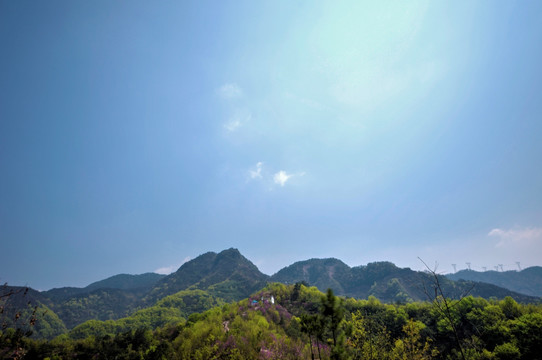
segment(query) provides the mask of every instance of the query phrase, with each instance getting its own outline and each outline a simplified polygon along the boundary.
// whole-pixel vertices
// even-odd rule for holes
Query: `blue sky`
[[[418,256],[444,273],[469,262],[478,270],[504,264],[505,270],[542,264],[542,20],[541,1],[384,2],[244,1],[184,2],[58,1],[52,2],[0,1],[0,241],[2,257],[0,281],[43,289],[62,286],[82,286],[117,273],[169,272],[201,253],[235,247],[268,275],[295,261],[316,257],[338,257],[351,266],[382,260],[422,270]]]

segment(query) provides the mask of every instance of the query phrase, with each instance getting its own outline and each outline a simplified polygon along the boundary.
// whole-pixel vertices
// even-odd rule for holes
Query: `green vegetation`
[[[116,289],[99,289],[89,293],[80,294],[54,303],[53,309],[64,322],[67,328],[71,328],[89,319],[106,320],[112,320],[127,316],[139,307],[141,293],[136,291],[131,291]]]
[[[177,324],[183,322],[190,315],[194,313],[200,313],[217,306],[224,305],[223,301],[210,295],[206,292],[201,290],[185,290],[173,295],[171,295],[157,302],[154,306],[136,311],[133,315],[113,321],[113,320],[102,321],[94,320],[89,320],[73,328],[68,334],[71,339],[82,339],[91,335],[97,337],[130,331],[132,329],[143,329],[147,330],[154,329],[170,324]]]
[[[51,303],[38,292],[29,288],[17,287],[12,287],[5,285],[0,288],[0,330],[17,329],[18,333],[38,338],[51,339],[66,332],[67,330],[63,322],[58,316],[49,306]]]
[[[350,267],[339,260],[331,258],[329,259],[312,259],[295,263],[282,269],[271,277],[272,281],[291,284],[303,281],[315,286],[321,291],[326,291],[329,287],[338,295],[359,298],[366,298],[370,296],[374,296],[384,302],[391,302],[404,303],[412,301],[424,301],[428,300],[423,284],[431,284],[434,279],[429,273],[414,271],[408,268],[400,268],[389,262],[378,262],[370,263],[365,266]],[[525,295],[494,285],[486,283],[475,283],[471,281],[453,281],[439,274],[439,280],[443,290],[450,298],[458,299],[465,293],[486,298],[495,297],[500,299],[510,296],[521,302],[532,302],[540,300],[535,297]]]
[[[267,282],[269,277],[259,271],[255,265],[239,253],[237,249],[231,248],[217,254],[213,252],[206,253],[184,264],[174,273],[159,281],[145,297],[144,302],[149,305],[166,296],[174,294],[181,290],[194,289],[204,290],[215,296],[228,301],[237,301],[247,297],[252,293],[262,288]]]
[[[186,263],[176,272],[167,276],[149,273],[138,275],[121,274],[91,284],[84,288],[65,287],[42,292],[31,290],[28,294],[36,304],[45,306],[57,315],[63,326],[54,335],[34,332],[34,338],[50,338],[84,323],[89,320],[114,321],[128,317],[136,311],[150,307],[166,297],[184,291],[202,290],[214,299],[204,306],[190,310],[186,313],[181,310],[181,317],[194,312],[200,312],[215,305],[217,301],[237,301],[247,297],[252,293],[265,286],[269,277],[261,273],[254,264],[245,258],[235,249],[228,249],[217,254],[210,252]],[[185,303],[181,308],[185,306],[192,307]]]
[[[278,272],[270,279],[278,279],[291,284],[273,283],[234,248],[218,253],[207,253],[185,264],[176,272],[165,277],[146,274],[136,276],[120,275],[92,284],[85,288],[64,288],[41,292],[30,289],[4,286],[0,293],[0,358],[100,359],[299,359],[537,359],[542,343],[542,307],[540,299],[517,294],[490,284],[451,280],[430,271],[424,273],[398,268],[387,261],[351,268],[337,259],[314,259],[294,264]],[[325,294],[321,292],[323,285],[330,285]],[[469,290],[471,295],[462,297]]]
[[[35,328],[33,338],[51,338],[74,328],[89,320],[116,321],[130,316],[137,311],[153,306],[166,297],[176,294],[180,291],[204,291],[217,301],[232,302],[246,298],[263,287],[271,280],[278,282],[291,284],[302,282],[316,286],[321,292],[330,288],[338,295],[357,298],[367,298],[372,295],[384,302],[404,304],[414,301],[428,301],[423,284],[430,284],[433,280],[429,274],[399,268],[388,262],[379,262],[351,268],[338,259],[313,259],[296,263],[281,270],[271,277],[261,273],[256,266],[234,249],[228,249],[218,253],[210,252],[202,255],[182,265],[176,272],[166,276],[155,274],[129,275],[121,274],[91,284],[84,288],[62,288],[41,292],[29,289],[24,299],[32,301],[32,307],[39,306],[44,312],[46,308],[49,320],[42,320],[40,329]],[[468,291],[474,296],[502,299],[509,296],[522,303],[536,302],[540,299],[523,295],[489,284],[450,280],[444,277],[438,277],[443,290],[451,299],[459,299],[461,295]],[[202,312],[203,307],[184,313],[182,309],[180,317],[185,317],[193,312]],[[22,303],[11,308],[22,309]],[[16,312],[7,309],[13,316]],[[156,324],[168,323],[160,320]]]
[[[15,351],[29,358],[69,359],[75,358],[90,359],[365,359],[409,360],[414,359],[537,359],[542,345],[542,304],[519,304],[514,299],[492,300],[469,296],[460,300],[446,299],[450,310],[449,314],[444,314],[437,303],[419,302],[385,304],[373,297],[363,300],[335,296],[331,290],[324,294],[316,288],[300,283],[289,285],[272,283],[248,298],[232,303],[226,303],[201,290],[186,290],[165,298],[149,308],[139,310],[129,317],[104,321],[91,320],[52,340],[35,340],[14,329],[5,330],[0,336],[0,356],[8,357]]]

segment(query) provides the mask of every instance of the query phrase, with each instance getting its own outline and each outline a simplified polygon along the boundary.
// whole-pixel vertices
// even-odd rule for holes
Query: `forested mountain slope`
[[[532,296],[542,297],[542,267],[538,266],[534,266],[518,271],[504,271],[506,272],[490,271],[480,272],[472,270],[461,270],[456,273],[445,275],[452,280],[459,280],[461,279],[488,283],[520,293]]]
[[[255,265],[247,259],[236,249],[231,248],[218,253],[208,252],[182,265],[176,272],[169,275],[157,283],[145,298],[145,302],[149,304],[169,295],[188,289],[196,289],[205,290],[214,295],[227,301],[235,301],[247,297],[253,292],[263,287],[270,277],[261,273]]]
[[[351,268],[339,260],[335,259],[311,259],[299,262],[282,269],[270,278],[274,281],[288,283],[304,282],[310,285],[316,286],[319,290],[324,291],[328,288],[332,288],[336,294],[358,298],[366,298],[371,295],[385,302],[396,302],[423,301],[428,299],[428,293],[433,293],[434,278],[430,273],[415,271],[408,268],[399,268],[389,262],[377,262]],[[524,302],[537,301],[534,298],[490,284],[467,281],[452,281],[443,276],[439,276],[440,284],[445,294],[451,298],[459,298],[468,294],[486,298],[493,297],[501,299],[507,296],[513,296],[517,301]]]

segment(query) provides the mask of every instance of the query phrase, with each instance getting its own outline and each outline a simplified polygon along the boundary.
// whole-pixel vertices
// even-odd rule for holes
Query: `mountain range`
[[[446,276],[452,280],[465,280],[488,283],[512,290],[513,291],[531,296],[542,297],[542,267],[538,266],[534,266],[518,271],[504,271],[506,272],[490,271],[480,272],[472,270],[462,270]]]
[[[397,302],[420,301],[428,300],[428,291],[433,294],[434,275],[429,272],[414,271],[409,268],[400,268],[389,262],[375,262],[362,266],[350,267],[338,259],[330,258],[326,259],[313,259],[297,262],[280,270],[271,277],[271,281],[285,283],[293,283],[303,281],[324,291],[328,288],[332,288],[336,294],[349,297],[362,298],[373,296],[385,302]],[[490,283],[478,282],[461,279],[453,280],[438,274],[439,282],[446,296],[457,299],[467,294],[487,298],[493,297],[501,299],[509,295],[520,302],[528,302],[533,301],[532,297]]]
[[[424,301],[431,297],[435,281],[434,274],[398,267],[389,262],[376,262],[362,266],[350,267],[338,259],[313,259],[297,262],[282,269],[272,276],[261,273],[258,268],[236,249],[230,248],[219,253],[209,252],[183,264],[177,271],[167,276],[150,273],[135,275],[120,274],[91,284],[83,288],[66,287],[40,292],[31,289],[23,293],[22,288],[4,286],[2,292],[15,291],[8,299],[13,309],[28,302],[27,312],[36,307],[46,315],[48,320],[39,322],[40,329],[36,329],[42,337],[52,337],[75,327],[88,320],[113,320],[127,317],[135,313],[146,317],[145,310],[157,305],[162,307],[153,311],[160,313],[167,304],[175,304],[186,308],[178,313],[184,316],[209,306],[243,299],[263,288],[268,282],[293,283],[303,282],[325,292],[329,287],[338,295],[357,298],[375,297],[384,302],[395,302]],[[457,299],[467,294],[487,298],[503,298],[509,295],[519,302],[540,302],[540,292],[536,292],[537,287],[517,286],[517,290],[529,289],[530,295],[485,282],[479,282],[463,277],[454,278],[436,275],[446,296]],[[539,285],[542,278],[539,270],[525,270],[515,275],[527,272],[529,281]],[[10,304],[6,304],[6,313],[10,311]],[[512,284],[514,279],[501,285]]]

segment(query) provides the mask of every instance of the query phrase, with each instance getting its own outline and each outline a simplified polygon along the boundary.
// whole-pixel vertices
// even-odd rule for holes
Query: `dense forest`
[[[162,299],[153,306],[137,311],[131,316],[115,320],[89,320],[50,340],[32,338],[31,333],[47,315],[47,309],[30,308],[20,313],[19,323],[3,329],[0,335],[0,357],[5,358],[48,359],[540,359],[539,351],[542,347],[542,304],[520,304],[510,297],[499,300],[468,296],[456,300],[443,297],[436,282],[429,293],[434,295],[431,301],[386,304],[371,296],[364,300],[334,296],[332,289],[324,293],[302,282],[290,285],[271,283],[243,300],[226,303],[201,290],[185,290]]]

